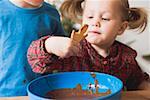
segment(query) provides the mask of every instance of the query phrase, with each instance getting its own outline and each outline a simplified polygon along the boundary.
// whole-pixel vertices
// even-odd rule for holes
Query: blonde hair
[[[129,29],[140,29],[142,33],[144,31],[147,25],[148,17],[147,12],[142,8],[131,8],[129,5],[129,4],[128,0],[120,0],[121,2],[121,13],[123,21],[127,21],[129,22],[129,26],[128,24]],[[62,14],[62,17],[70,19],[75,22],[79,22],[80,24],[81,20],[82,19],[80,19],[83,13],[84,6],[83,8],[82,3],[86,1],[87,0],[65,0],[62,5],[61,4],[60,10]]]
[[[75,22],[76,22],[80,23],[81,21],[80,20],[82,19],[80,19],[82,15],[83,11],[82,4],[85,0],[65,0],[62,4],[60,8],[60,12],[61,12],[63,18],[67,18]]]

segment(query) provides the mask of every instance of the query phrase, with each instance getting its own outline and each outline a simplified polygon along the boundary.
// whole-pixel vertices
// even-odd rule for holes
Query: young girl
[[[44,0],[0,0],[0,97],[9,96],[16,96],[27,95],[26,88],[28,83],[35,78],[36,78],[40,75],[38,75],[32,72],[30,65],[28,63],[26,55],[27,54],[27,50],[31,42],[32,41],[38,39],[43,36],[50,35],[48,34],[57,35],[63,35],[64,33],[63,29],[61,25],[60,18],[58,11],[51,5],[44,2]]]
[[[49,73],[67,71],[93,71],[105,73],[113,75],[119,78],[123,81],[124,86],[129,90],[139,89],[143,89],[148,88],[148,84],[147,80],[149,79],[148,75],[143,73],[137,63],[135,59],[137,55],[136,51],[125,45],[115,40],[117,35],[122,35],[128,25],[130,29],[140,28],[143,32],[147,24],[147,16],[145,12],[141,9],[137,8],[130,8],[127,0],[71,0],[66,0],[62,6],[63,15],[73,19],[76,18],[80,18],[81,13],[83,15],[82,24],[87,24],[88,26],[87,35],[86,39],[82,40],[78,45],[72,38],[58,37],[50,36],[44,37],[39,40],[33,42],[28,50],[28,60],[31,65],[34,72],[39,73]],[[82,10],[81,6],[83,8],[83,12]]]

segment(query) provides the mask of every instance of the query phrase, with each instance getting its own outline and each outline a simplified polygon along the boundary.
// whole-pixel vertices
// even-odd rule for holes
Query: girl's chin
[[[100,37],[99,37],[95,35],[88,35],[86,38],[86,40],[90,43],[94,43],[98,40],[99,40]]]
[[[90,44],[97,45],[101,44],[103,41],[101,40],[104,40],[99,38],[101,37],[87,37],[86,39]]]
[[[86,39],[88,43],[89,42],[91,44],[97,45],[95,44],[97,44],[95,40],[93,39]]]

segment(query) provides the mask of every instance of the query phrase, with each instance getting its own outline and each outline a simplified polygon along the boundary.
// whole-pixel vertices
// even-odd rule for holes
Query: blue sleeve
[[[65,32],[60,19],[60,15],[57,9],[53,7],[53,6],[46,3],[46,5],[47,7],[45,8],[50,8],[45,10],[49,11],[49,13],[52,17],[53,21],[52,26],[53,33],[54,31],[53,35],[58,36],[67,36],[67,33]]]

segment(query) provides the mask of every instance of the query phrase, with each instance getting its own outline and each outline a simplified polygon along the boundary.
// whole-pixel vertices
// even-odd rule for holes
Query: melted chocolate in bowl
[[[57,89],[50,91],[47,93],[46,92],[46,97],[50,98],[51,99],[57,99],[66,100],[64,99],[70,100],[85,99],[92,99],[97,97],[104,96],[111,94],[111,90],[109,89],[105,92],[98,92],[99,87],[98,86],[98,80],[96,80],[95,77],[97,77],[93,74],[90,75],[95,79],[95,92],[94,90],[93,92],[93,88],[92,90],[90,86],[89,89],[85,90],[83,90],[81,85],[80,84],[76,84],[78,85],[74,88],[71,88]]]
[[[54,99],[70,99],[68,100],[72,99],[70,100],[75,99],[87,99],[85,98],[89,99],[96,98],[96,97],[105,96],[111,93],[111,91],[109,90],[105,92],[101,93],[94,93],[88,90],[86,90],[78,89],[77,87],[72,89],[71,88],[59,89],[50,91],[45,95],[49,98]]]

